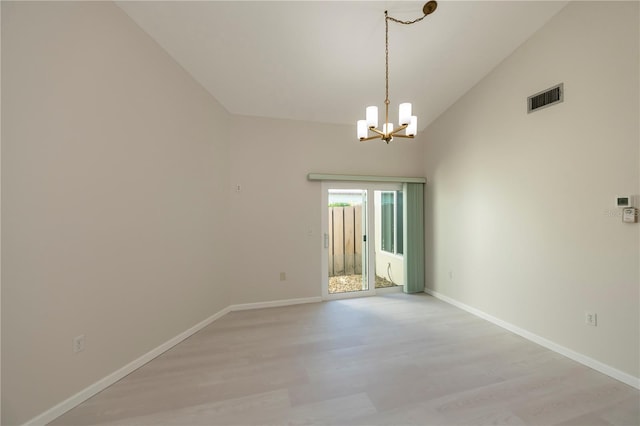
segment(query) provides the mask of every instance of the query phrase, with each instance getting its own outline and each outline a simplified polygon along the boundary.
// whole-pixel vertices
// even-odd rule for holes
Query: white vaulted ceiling
[[[334,123],[353,124],[364,115],[366,105],[376,105],[382,110],[384,97],[384,11],[397,18],[407,20],[420,17],[424,2],[368,1],[255,1],[122,1],[117,3],[133,20],[153,38],[230,112],[235,114]],[[397,121],[397,105],[401,102],[412,102],[422,130],[566,5],[566,1],[440,1],[436,12],[418,23],[408,26],[389,22],[391,121]]]

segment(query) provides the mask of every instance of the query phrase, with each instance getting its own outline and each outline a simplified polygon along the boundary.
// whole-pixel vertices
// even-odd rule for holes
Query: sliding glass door
[[[403,253],[404,249],[404,216],[403,212],[404,200],[401,184],[323,182],[322,217],[323,241],[322,254],[323,276],[323,298],[328,299],[374,295],[377,290],[398,288],[403,285],[404,275]]]

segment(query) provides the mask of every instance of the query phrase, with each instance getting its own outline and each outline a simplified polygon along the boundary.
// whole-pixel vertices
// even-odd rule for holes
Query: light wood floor
[[[427,295],[391,294],[384,296],[230,313],[161,356],[56,420],[55,425],[115,424],[122,425],[317,425],[479,425],[496,424],[519,425],[640,425],[640,396],[637,390]]]

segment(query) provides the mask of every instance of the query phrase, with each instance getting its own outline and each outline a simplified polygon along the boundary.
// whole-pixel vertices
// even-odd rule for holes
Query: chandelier
[[[411,103],[401,103],[399,106],[399,127],[394,128],[392,123],[389,122],[389,61],[388,36],[388,20],[405,25],[413,24],[422,20],[428,15],[434,12],[437,7],[437,2],[432,0],[426,3],[423,8],[423,16],[412,21],[404,21],[388,16],[388,11],[384,11],[385,17],[385,82],[386,86],[385,109],[385,120],[381,130],[378,127],[378,110],[377,106],[370,106],[366,108],[366,120],[357,120],[357,136],[360,141],[365,141],[375,139],[382,139],[388,144],[394,137],[409,138],[414,138],[417,132],[417,116],[413,116]],[[374,136],[369,136],[369,131],[373,132]],[[398,133],[405,129],[405,134]]]

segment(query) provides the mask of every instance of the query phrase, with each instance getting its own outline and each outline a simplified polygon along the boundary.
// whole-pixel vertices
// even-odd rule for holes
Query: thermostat
[[[616,198],[616,207],[622,208],[626,208],[633,207],[633,203],[632,198],[631,196],[619,196],[617,197]]]
[[[630,223],[636,223],[638,219],[638,209],[632,207],[630,208],[624,208],[623,211],[623,216],[622,218],[623,222]]]

